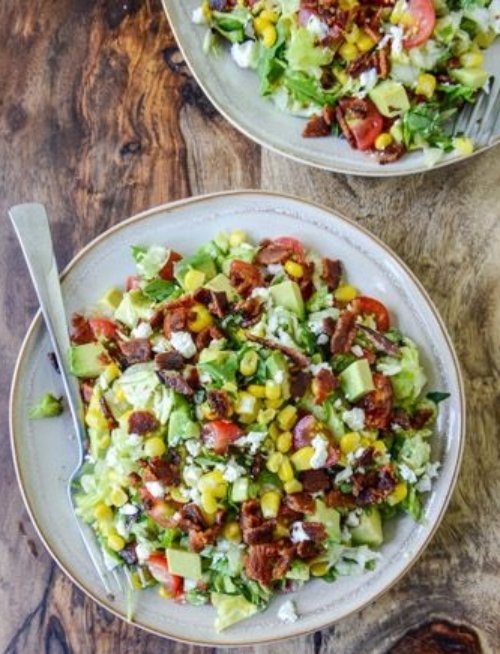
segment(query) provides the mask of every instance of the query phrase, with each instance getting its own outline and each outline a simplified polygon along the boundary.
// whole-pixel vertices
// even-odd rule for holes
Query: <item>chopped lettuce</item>
[[[290,39],[286,54],[287,59],[290,69],[296,71],[300,71],[312,73],[320,67],[331,63],[333,58],[332,50],[315,44],[316,39],[314,34],[302,27],[297,27],[291,31]]]
[[[385,357],[381,359],[377,366],[379,371],[391,377],[392,384],[397,405],[407,408],[411,407],[418,398],[421,393],[426,382],[426,377],[420,363],[418,350],[415,344],[409,339],[405,337],[404,344],[401,348],[401,355],[399,359],[392,357]]]

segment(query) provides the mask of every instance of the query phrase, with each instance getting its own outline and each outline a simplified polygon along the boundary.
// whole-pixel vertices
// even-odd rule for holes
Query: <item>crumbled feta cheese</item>
[[[317,340],[317,344],[319,345],[323,345],[328,343],[329,342],[329,338],[327,334],[322,333],[318,336]]]
[[[195,8],[192,13],[192,21],[194,24],[201,25],[207,24],[207,18],[204,10],[202,6]]]
[[[426,467],[426,474],[428,474],[431,479],[438,477],[440,466],[441,468],[441,464],[438,460],[437,462],[429,462]]]
[[[197,580],[184,577],[183,590],[185,592],[196,589],[198,582]]]
[[[184,358],[188,359],[194,356],[197,350],[192,337],[189,332],[182,331],[172,332],[170,339],[171,344]]]
[[[256,68],[259,46],[258,42],[252,40],[248,40],[242,43],[234,43],[231,48],[231,56],[237,65],[242,68]]]
[[[312,34],[317,37],[320,41],[327,37],[329,32],[329,28],[327,24],[319,18],[316,14],[312,13],[306,25],[306,29]]]
[[[138,434],[132,433],[127,437],[126,442],[127,447],[135,447],[143,443],[143,438]]]
[[[430,491],[432,487],[432,483],[430,477],[425,472],[414,486],[417,491],[422,493]]]
[[[311,540],[309,536],[304,529],[303,522],[294,522],[291,526],[290,537],[291,541],[295,544],[306,541]]]
[[[324,466],[328,457],[328,443],[322,436],[316,435],[311,442],[311,444],[314,449],[314,453],[310,461],[311,467],[314,469],[318,469]]]
[[[490,21],[495,33],[500,34],[500,0],[493,0],[489,7]]]
[[[127,539],[129,535],[129,530],[126,525],[125,520],[125,516],[121,515],[119,515],[115,522],[115,526],[117,533],[125,539]]]
[[[378,71],[374,68],[362,72],[359,76],[359,91],[355,94],[359,97],[364,97],[374,88],[377,83],[378,79]]]
[[[264,287],[257,287],[252,290],[251,297],[254,298],[260,298],[266,300],[269,296],[269,289]]]
[[[353,473],[353,471],[352,467],[348,465],[341,471],[336,475],[334,480],[335,484],[339,484],[345,481],[349,480]]]
[[[283,265],[278,263],[279,264],[269,264],[267,267],[267,271],[270,275],[277,276],[283,274],[284,270]]]
[[[186,484],[191,487],[195,487],[203,473],[202,469],[195,465],[185,465],[183,472],[183,478]]]
[[[137,507],[130,503],[127,503],[119,508],[119,513],[128,516],[134,515],[139,511],[138,507]]]
[[[151,335],[153,330],[148,322],[141,322],[132,330],[131,335],[134,338],[147,338]]]
[[[351,349],[352,354],[359,358],[363,358],[364,357],[364,353],[362,348],[360,347],[362,346],[355,344]]]
[[[145,483],[146,488],[148,492],[156,498],[160,498],[164,497],[165,489],[162,483],[158,481],[150,481]]]
[[[283,622],[288,624],[296,622],[298,618],[296,607],[292,600],[288,600],[283,603],[278,611],[278,616],[279,620]]]
[[[205,371],[204,371],[199,374],[199,379],[202,384],[210,384],[212,380],[212,379],[209,373]]]
[[[242,466],[238,465],[234,459],[231,459],[224,468],[223,474],[223,478],[230,483],[232,483],[242,476],[247,471]]]
[[[235,444],[240,447],[247,447],[248,445],[251,454],[256,454],[261,444],[268,434],[265,432],[249,432],[249,433],[235,441]]]
[[[191,456],[195,457],[200,453],[201,449],[201,444],[199,440],[194,439],[190,439],[184,442],[184,444],[188,452]]]
[[[350,527],[356,527],[359,525],[360,521],[360,517],[361,511],[357,509],[356,510],[350,511],[347,516],[346,521],[346,525]]]
[[[398,468],[400,476],[406,481],[410,483],[414,483],[417,481],[417,477],[414,471],[409,468],[406,464],[402,463],[403,464],[399,464]]]
[[[363,409],[355,407],[350,410],[342,412],[342,419],[345,424],[353,431],[357,432],[363,430],[365,425],[365,413]]]
[[[308,369],[313,375],[317,375],[321,370],[327,370],[331,372],[332,372],[332,369],[330,365],[326,362],[322,362],[318,364],[310,364],[308,368]]]
[[[168,340],[164,337],[163,336],[159,336],[155,341],[152,347],[152,350],[157,353],[167,352],[170,348],[170,344]]]
[[[152,552],[152,550],[148,544],[144,543],[140,543],[136,545],[135,549],[139,565],[140,564],[144,564],[147,560]]]

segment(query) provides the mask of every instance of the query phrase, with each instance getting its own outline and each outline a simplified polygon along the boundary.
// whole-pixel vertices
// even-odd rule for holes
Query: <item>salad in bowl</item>
[[[123,289],[111,288],[90,311],[72,316],[71,370],[80,380],[88,438],[88,452],[76,494],[77,514],[94,529],[109,567],[122,567],[135,590],[156,586],[164,597],[198,606],[210,603],[216,608],[215,628],[219,631],[264,609],[276,593],[289,593],[314,578],[332,584],[339,576],[360,574],[376,566],[386,523],[404,511],[419,522],[425,497],[438,473],[439,462],[432,459],[430,443],[439,405],[448,394],[428,391],[417,345],[398,330],[385,304],[349,285],[342,261],[312,252],[294,238],[284,237],[253,244],[241,230],[219,234],[189,257],[160,245],[131,247],[138,271],[126,279]],[[284,596],[278,616],[286,623],[299,619],[293,600]]]
[[[481,89],[488,90],[492,82],[484,66],[484,52],[490,48],[500,31],[500,0],[343,0],[205,0],[193,13],[193,22],[208,27],[203,47],[208,56],[215,56],[223,44],[227,43],[236,66],[253,70],[258,77],[260,94],[270,99],[279,111],[303,117],[306,121],[303,133],[305,138],[340,136],[354,149],[369,153],[382,164],[394,163],[410,151],[423,150],[427,165],[434,165],[448,152],[466,155],[474,150],[474,142],[463,134],[451,135],[453,119],[466,104],[475,102]]]

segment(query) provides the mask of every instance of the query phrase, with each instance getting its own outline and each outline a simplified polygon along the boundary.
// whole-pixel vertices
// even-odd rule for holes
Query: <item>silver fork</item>
[[[500,80],[490,76],[488,87],[489,91],[481,90],[474,104],[468,103],[457,116],[454,123],[452,132],[454,136],[462,134],[472,139],[475,144],[481,147],[489,145],[500,135],[494,133],[500,114]]]
[[[78,450],[78,462],[68,481],[68,494],[72,509],[85,546],[108,597],[114,599],[124,592],[121,576],[116,569],[109,569],[104,560],[102,551],[91,527],[79,520],[75,512],[73,491],[83,464],[85,454],[83,445],[86,434],[83,422],[83,414],[77,380],[70,373],[67,360],[67,353],[70,346],[66,316],[47,215],[43,205],[36,203],[16,205],[9,210],[9,216],[23,251],[57,360],[67,400],[74,426]]]

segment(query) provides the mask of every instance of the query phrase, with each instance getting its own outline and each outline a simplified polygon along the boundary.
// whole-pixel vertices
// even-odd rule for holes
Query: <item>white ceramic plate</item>
[[[213,629],[214,610],[210,607],[183,606],[160,598],[156,591],[138,592],[134,623],[156,633],[182,640],[210,645],[244,645],[289,637],[321,628],[359,609],[375,599],[405,573],[425,547],[443,515],[457,475],[464,440],[464,396],[457,360],[443,324],[424,290],[403,263],[379,241],[352,222],[322,207],[274,194],[244,191],[190,199],[148,211],[118,225],[91,243],[73,260],[64,273],[63,292],[68,314],[92,305],[110,286],[121,285],[134,266],[130,253],[131,244],[164,243],[181,252],[188,253],[220,231],[240,227],[245,228],[255,240],[284,234],[299,237],[309,247],[343,260],[349,280],[366,293],[382,299],[397,318],[396,324],[417,342],[423,353],[430,389],[448,390],[452,397],[442,405],[436,436],[432,444],[434,453],[442,462],[442,470],[425,505],[425,523],[417,525],[405,516],[387,526],[383,556],[376,570],[357,577],[343,578],[331,585],[317,579],[293,594],[301,618],[294,624],[283,624],[277,618],[277,609],[284,599],[278,598],[267,611],[216,635]],[[67,498],[66,481],[77,458],[69,415],[47,420],[31,421],[27,419],[28,408],[45,392],[63,393],[60,380],[47,361],[50,344],[41,320],[38,315],[33,322],[21,350],[13,382],[11,401],[11,426],[13,455],[20,485],[28,511],[44,543],[57,562],[73,581],[98,602],[121,617],[126,613],[125,600],[111,602],[105,595],[81,541]]]
[[[255,72],[239,68],[231,58],[228,49],[220,56],[206,56],[201,49],[206,27],[192,24],[192,10],[201,5],[201,0],[162,0],[166,12],[182,53],[197,81],[211,101],[224,117],[247,136],[262,145],[300,162],[333,171],[351,174],[386,177],[416,173],[428,170],[420,151],[406,155],[399,161],[385,166],[379,165],[373,157],[352,149],[343,139],[333,138],[304,139],[301,135],[305,124],[304,119],[283,114],[268,100],[260,96],[258,89],[259,82]],[[487,53],[486,68],[500,81],[500,40]],[[436,168],[462,159],[456,154],[445,155]],[[497,128],[500,134],[500,123]]]

